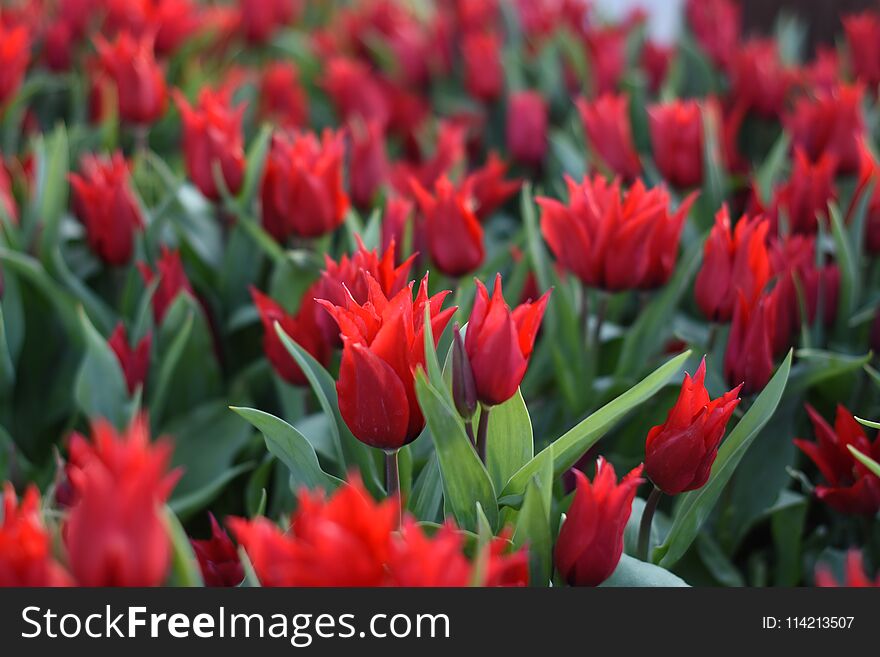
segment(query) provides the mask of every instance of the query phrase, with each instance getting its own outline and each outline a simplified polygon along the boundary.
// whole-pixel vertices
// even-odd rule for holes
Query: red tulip
[[[732,96],[737,103],[767,119],[777,119],[783,111],[788,94],[795,80],[793,73],[785,68],[779,56],[778,45],[774,39],[753,39],[742,45],[734,54],[730,69]]]
[[[125,32],[118,35],[113,43],[109,43],[101,35],[95,35],[95,44],[103,70],[111,77],[116,86],[120,119],[131,123],[146,125],[154,122],[164,114],[167,103],[167,88],[163,72],[155,60],[153,38],[147,36],[136,38]]]
[[[506,124],[506,145],[513,159],[523,164],[531,166],[540,166],[543,162],[547,148],[548,114],[547,103],[539,91],[519,91],[511,95],[508,106]]]
[[[687,0],[686,13],[689,25],[701,47],[715,64],[723,68],[728,66],[731,58],[738,49],[741,29],[741,12],[739,3],[733,0]]]
[[[640,174],[642,167],[633,141],[629,116],[629,98],[624,95],[615,95],[608,93],[590,102],[580,97],[576,102],[588,140],[588,145],[610,172],[623,178],[628,181],[636,178]]]
[[[309,121],[308,96],[300,84],[298,71],[294,64],[286,61],[277,61],[268,65],[263,73],[260,84],[260,112],[262,116],[274,121],[281,127],[293,129],[299,129],[305,127]]]
[[[776,316],[776,307],[771,296],[765,295],[760,297],[753,304],[749,304],[742,293],[738,291],[724,362],[725,377],[729,385],[742,384],[742,394],[756,393],[764,388],[769,381],[774,368],[772,342],[772,337]]]
[[[327,65],[322,85],[326,90],[340,119],[345,122],[358,118],[363,121],[375,121],[383,128],[389,125],[391,110],[390,104],[380,83],[373,72],[363,63],[357,60],[343,57],[333,57]]]
[[[464,35],[462,42],[462,49],[465,83],[468,93],[476,99],[485,102],[492,102],[498,99],[503,91],[504,83],[504,72],[501,57],[501,44],[498,37],[491,30],[481,32],[472,32]]]
[[[191,540],[192,547],[197,558],[205,585],[211,587],[232,587],[240,585],[244,578],[244,571],[236,547],[225,530],[220,527],[213,514],[209,514],[211,526],[211,535],[209,539],[201,540]]]
[[[333,231],[343,222],[350,202],[343,188],[343,170],[344,146],[341,133],[324,130],[320,140],[312,133],[274,135],[268,156],[261,191],[263,224],[267,231],[280,241],[291,235],[308,238],[320,236]]]
[[[586,43],[590,59],[591,72],[593,76],[593,92],[598,95],[615,92],[625,71],[627,63],[627,42],[629,31],[625,25],[612,25],[599,28],[591,27],[586,33]]]
[[[880,575],[873,581],[867,574],[864,564],[862,554],[857,550],[849,550],[846,557],[844,578],[843,582],[839,583],[829,567],[823,564],[817,566],[815,574],[815,583],[817,587],[836,587],[840,586],[847,587],[880,587]]]
[[[831,94],[838,86],[843,76],[841,62],[836,48],[827,46],[818,46],[813,61],[799,70],[801,78],[800,82],[804,87],[823,94]]]
[[[814,234],[818,229],[818,216],[827,217],[828,203],[836,197],[835,180],[837,169],[837,159],[827,151],[816,162],[812,162],[800,148],[795,148],[793,167],[788,181],[776,190],[769,214],[772,226],[771,233],[778,233],[777,224],[780,217],[780,210],[786,214],[788,232]]]
[[[838,404],[833,429],[811,405],[806,406],[816,437],[816,442],[800,439],[794,439],[795,445],[809,457],[820,471],[826,482],[816,486],[815,493],[818,498],[840,513],[873,517],[880,509],[880,479],[852,455],[847,447],[851,446],[871,459],[880,460],[880,438],[875,438],[873,442],[868,439],[862,426],[843,405]]]
[[[71,174],[69,178],[73,194],[74,212],[85,227],[88,242],[92,250],[105,262],[112,265],[123,265],[129,262],[133,253],[135,232],[142,229],[143,225],[140,208],[131,189],[129,167],[122,154],[116,151],[110,159],[86,154],[81,160],[81,174]]]
[[[407,196],[411,193],[411,179],[415,178],[421,186],[430,189],[442,176],[447,175],[449,171],[464,166],[466,158],[466,127],[448,120],[439,121],[436,137],[436,145],[430,158],[421,152],[417,163],[407,162],[397,162],[392,174],[392,181],[396,190],[402,195]]]
[[[742,293],[748,305],[754,304],[769,282],[772,274],[769,252],[766,244],[769,222],[759,216],[751,218],[745,215],[737,222],[735,230],[731,230],[729,214],[726,205],[716,213],[714,225],[705,243],[703,261],[695,282],[695,295],[698,306],[706,317],[712,321],[727,322],[732,319],[738,294]]]
[[[124,375],[129,393],[134,394],[135,390],[145,384],[149,370],[152,336],[148,332],[134,347],[130,346],[124,324],[120,321],[117,325],[108,341],[109,345],[117,358]]]
[[[118,434],[106,421],[96,421],[92,427],[93,443],[77,433],[70,441],[70,465],[68,472],[75,494],[75,501],[70,511],[63,533],[72,571],[80,586],[158,586],[165,580],[170,563],[171,546],[163,515],[163,507],[179,476],[179,471],[167,472],[173,446],[166,440],[151,442],[146,419],[137,418],[124,434]]]
[[[414,179],[411,180],[412,189],[425,222],[425,227],[428,250],[432,260],[441,272],[450,276],[461,276],[474,271],[482,264],[484,257],[483,230],[476,216],[469,206],[467,190],[457,190],[445,175],[434,184],[433,196]]]
[[[653,427],[647,435],[645,450],[645,472],[653,483],[664,492],[671,495],[700,488],[707,482],[729,419],[739,403],[738,394],[742,384],[713,400],[709,396],[704,384],[706,369],[704,357],[694,377],[686,374],[676,403],[670,410],[664,423]]]
[[[558,571],[565,581],[572,586],[597,586],[610,577],[620,561],[623,550],[623,536],[637,488],[643,481],[641,477],[643,466],[638,466],[618,483],[615,471],[612,465],[599,456],[596,468],[596,475],[591,483],[581,471],[575,470],[576,492],[566,519],[561,528],[554,552],[554,560]]]
[[[698,186],[702,182],[703,172],[703,127],[701,106],[694,100],[686,101],[677,100],[662,104],[657,104],[649,107],[648,111],[652,148],[656,164],[663,177],[673,186],[683,188]]]
[[[185,292],[192,295],[193,291],[185,272],[178,251],[169,249],[163,246],[161,256],[156,265],[156,272],[150,269],[145,263],[139,262],[137,266],[146,285],[150,284],[158,276],[158,285],[152,298],[152,303],[154,318],[157,325],[161,324],[167,312],[180,293]]]
[[[797,100],[793,111],[786,117],[785,124],[791,134],[793,146],[802,148],[811,161],[817,161],[824,153],[836,158],[840,173],[853,173],[858,171],[860,161],[859,144],[865,133],[865,128],[862,107],[864,88],[859,84],[849,86],[841,84],[829,92],[818,92],[813,100],[802,96]]]
[[[521,179],[505,180],[508,166],[493,150],[484,165],[470,173],[465,179],[462,185],[462,189],[472,200],[471,205],[476,216],[480,221],[485,220],[511,197],[519,191],[522,183]]]
[[[389,196],[386,201],[381,228],[382,237],[381,242],[383,252],[388,250],[392,242],[403,245],[407,226],[412,226],[412,220],[414,205],[412,201],[402,196]]]
[[[847,16],[842,19],[849,55],[850,64],[858,80],[874,88],[880,83],[880,17],[874,11],[865,11],[861,13]]]
[[[349,132],[351,136],[351,149],[349,161],[349,187],[352,201],[357,207],[368,208],[381,187],[385,183],[389,170],[384,133],[380,124],[374,120],[364,124],[356,120],[351,124]]]
[[[412,284],[389,299],[382,291],[377,280],[366,274],[369,286],[368,302],[359,305],[350,295],[343,306],[336,306],[325,300],[320,301],[334,318],[339,326],[343,342],[343,351],[337,390],[341,415],[356,438],[369,445],[387,450],[396,449],[414,440],[424,428],[424,420],[415,392],[414,371],[425,364],[423,325],[426,303],[430,309],[435,345],[456,308],[440,310],[448,291],[439,293],[428,299],[427,274],[422,280],[415,303],[412,299]]]
[[[25,75],[30,59],[30,36],[27,28],[23,26],[7,27],[0,23],[0,108],[4,107],[17,94]]]
[[[314,300],[319,288],[317,284],[313,284],[302,296],[297,314],[291,315],[279,304],[253,287],[249,288],[263,326],[263,348],[267,358],[279,376],[292,385],[305,386],[309,383],[293,356],[289,353],[276,332],[275,323],[279,323],[283,330],[319,362],[326,366],[329,362],[331,349],[319,320],[320,311]]]
[[[601,176],[585,179],[580,185],[568,178],[569,205],[547,197],[536,199],[541,208],[541,231],[563,268],[573,273],[586,285],[612,291],[631,289],[652,289],[665,284],[672,272],[676,261],[681,228],[696,194],[689,195],[674,214],[669,213],[670,196],[662,186],[647,190],[639,180],[627,191],[622,191],[619,181],[609,182]]]
[[[271,38],[276,30],[294,21],[300,10],[299,0],[238,0],[238,4],[241,29],[247,41],[253,44],[264,44]]]
[[[182,116],[183,128],[183,152],[188,175],[204,196],[213,201],[219,200],[221,196],[216,177],[218,168],[226,188],[232,194],[236,194],[241,187],[244,175],[245,159],[241,122],[245,109],[244,105],[231,107],[231,86],[216,91],[204,86],[199,93],[197,105],[193,108],[181,93],[174,91],[174,99]]]
[[[7,482],[4,486],[2,500],[2,512],[0,516],[0,587],[49,587],[68,586],[72,584],[70,576],[52,556],[52,538],[42,519],[39,490],[33,485],[29,486],[19,506],[12,483]]]
[[[646,76],[649,90],[654,94],[658,93],[665,82],[674,53],[674,48],[660,44],[649,39],[645,41],[642,50],[640,64]]]
[[[482,403],[491,406],[503,403],[515,394],[524,376],[550,293],[549,291],[534,303],[526,302],[512,311],[503,299],[501,275],[497,273],[491,300],[482,282],[476,281],[477,291],[465,338],[465,347],[475,380],[477,397]]]

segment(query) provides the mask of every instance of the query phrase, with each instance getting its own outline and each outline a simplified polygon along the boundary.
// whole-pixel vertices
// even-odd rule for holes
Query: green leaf
[[[755,189],[759,193],[762,203],[769,204],[771,200],[776,182],[780,177],[788,156],[790,141],[790,137],[784,130],[774,144],[764,161],[756,171],[755,182]]]
[[[204,586],[198,562],[189,539],[178,518],[170,508],[166,507],[165,512],[165,522],[172,548],[171,570],[169,580],[170,586],[183,587],[200,587]]]
[[[8,343],[6,329],[6,323],[2,304],[0,304],[0,400],[6,399],[13,388],[15,380],[15,366],[13,362],[10,348]]]
[[[880,477],[880,464],[868,456],[858,450],[852,445],[846,446],[853,456],[872,472],[875,476]]]
[[[644,562],[623,553],[617,567],[609,579],[599,586],[606,587],[688,587],[687,583],[676,575],[656,565]]]
[[[221,493],[230,482],[253,467],[253,463],[242,463],[225,470],[219,477],[211,482],[205,487],[188,494],[170,500],[168,506],[179,518],[185,521],[204,508],[216,497]]]
[[[515,395],[505,402],[492,408],[489,419],[487,439],[486,467],[496,491],[503,490],[510,478],[534,457],[534,449],[532,425],[528,410],[519,388]]]
[[[247,151],[245,172],[241,189],[236,200],[240,208],[247,210],[252,206],[259,184],[263,177],[268,150],[271,142],[272,126],[264,123],[260,128],[259,132]]]
[[[663,544],[653,551],[653,561],[665,567],[672,567],[687,551],[726,486],[738,464],[761,429],[772,417],[783,395],[791,367],[792,352],[790,352],[771,380],[720,447],[708,481],[702,488],[687,493],[680,498],[669,534]]]
[[[330,492],[343,482],[339,479],[324,472],[321,468],[314,449],[303,435],[293,427],[277,417],[256,409],[237,407],[229,407],[249,422],[263,434],[268,450],[288,467],[295,485],[312,489],[320,487]]]
[[[416,480],[409,501],[409,507],[416,519],[424,521],[434,521],[439,518],[442,510],[443,490],[439,464],[436,452],[432,452],[428,460]]]
[[[836,258],[841,275],[840,286],[840,296],[837,317],[837,332],[847,332],[850,318],[855,314],[860,297],[861,279],[859,272],[858,257],[848,235],[839,209],[835,203],[829,203],[829,214],[835,244]]]
[[[131,408],[125,378],[117,358],[112,349],[91,323],[81,307],[80,312],[81,329],[85,339],[86,351],[74,383],[75,399],[86,417],[93,419],[104,418],[120,429],[129,422]]]
[[[552,458],[545,460],[546,467],[527,485],[522,506],[517,515],[513,539],[513,543],[516,548],[527,546],[529,558],[530,581],[533,586],[546,586],[552,575],[552,561],[553,539],[550,520],[553,481]]]
[[[424,311],[423,333],[427,380],[435,389],[443,395],[445,401],[452,405],[451,389],[445,382],[443,378],[435,345],[431,320],[431,311],[430,304],[425,304]]]
[[[416,374],[416,392],[436,449],[443,484],[444,498],[460,527],[474,531],[477,527],[475,503],[480,503],[492,527],[496,527],[498,520],[498,509],[494,488],[487,472],[466,435],[462,421],[455,410],[446,402],[441,394],[429,383],[423,370],[419,369]]]
[[[670,360],[633,387],[592,414],[555,441],[553,447],[554,475],[559,476],[567,470],[623,416],[652,396],[680,371],[691,352],[687,351]],[[518,471],[503,490],[502,497],[523,494],[528,483],[537,470],[542,451]]]
[[[189,339],[193,326],[194,316],[191,311],[187,315],[182,327],[176,334],[166,352],[162,355],[156,383],[152,390],[152,394],[149,409],[151,421],[154,426],[160,426],[160,423],[173,376]]]
[[[58,125],[45,143],[40,139],[37,149],[38,154],[36,191],[37,215],[42,224],[41,239],[41,257],[46,263],[58,242],[61,218],[67,206],[69,162],[69,149],[67,135],[63,125]]]

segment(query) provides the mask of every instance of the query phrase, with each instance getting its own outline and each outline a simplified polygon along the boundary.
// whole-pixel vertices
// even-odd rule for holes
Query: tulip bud
[[[108,341],[109,345],[117,357],[125,378],[129,394],[133,394],[138,387],[144,385],[149,369],[152,338],[150,332],[133,348],[129,343],[126,330],[124,325],[121,321],[116,327]]]
[[[629,98],[624,95],[616,95],[607,92],[591,102],[580,97],[576,102],[591,149],[612,173],[629,181],[633,180],[640,174],[642,167],[633,139],[629,115]]]
[[[235,545],[230,538],[227,532],[222,529],[213,514],[209,514],[211,526],[211,535],[209,539],[201,540],[191,540],[192,547],[198,561],[205,585],[211,587],[229,587],[238,586],[244,578],[243,568]]]
[[[460,333],[458,324],[454,324],[453,332],[452,390],[455,406],[462,418],[467,421],[471,419],[476,411],[477,403],[475,383],[471,366]]]
[[[148,36],[135,38],[126,32],[122,32],[111,45],[100,35],[95,37],[95,43],[102,67],[114,81],[117,91],[119,114],[123,120],[131,123],[144,125],[153,123],[164,113],[167,102],[167,88],[163,72],[155,59],[153,38]]]

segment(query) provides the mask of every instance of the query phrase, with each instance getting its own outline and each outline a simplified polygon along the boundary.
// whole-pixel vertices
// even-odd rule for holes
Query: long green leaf
[[[130,416],[130,403],[124,374],[117,358],[105,339],[99,334],[81,308],[80,313],[81,329],[85,338],[86,352],[78,372],[74,386],[75,399],[87,418],[105,418],[118,428],[122,428],[128,421]]]
[[[619,563],[611,577],[599,586],[606,587],[685,587],[689,586],[685,581],[667,570],[653,564],[643,562],[624,553]]]
[[[195,555],[188,537],[175,513],[170,508],[165,507],[165,522],[172,548],[171,570],[169,581],[170,585],[180,587],[200,587],[204,585],[197,559]]]
[[[848,445],[847,447],[854,457],[872,472],[875,476],[880,477],[880,463],[879,463],[858,450],[853,445]]]
[[[491,409],[487,440],[486,467],[496,491],[503,490],[510,478],[534,457],[534,449],[532,425],[528,410],[520,390],[517,390],[516,394],[509,400]]]

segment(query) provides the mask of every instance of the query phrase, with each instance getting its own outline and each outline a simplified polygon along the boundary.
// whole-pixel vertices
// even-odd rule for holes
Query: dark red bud
[[[469,359],[466,352],[460,333],[458,324],[455,324],[453,332],[452,388],[454,402],[457,410],[464,420],[470,420],[476,411],[477,401],[475,382]]]

